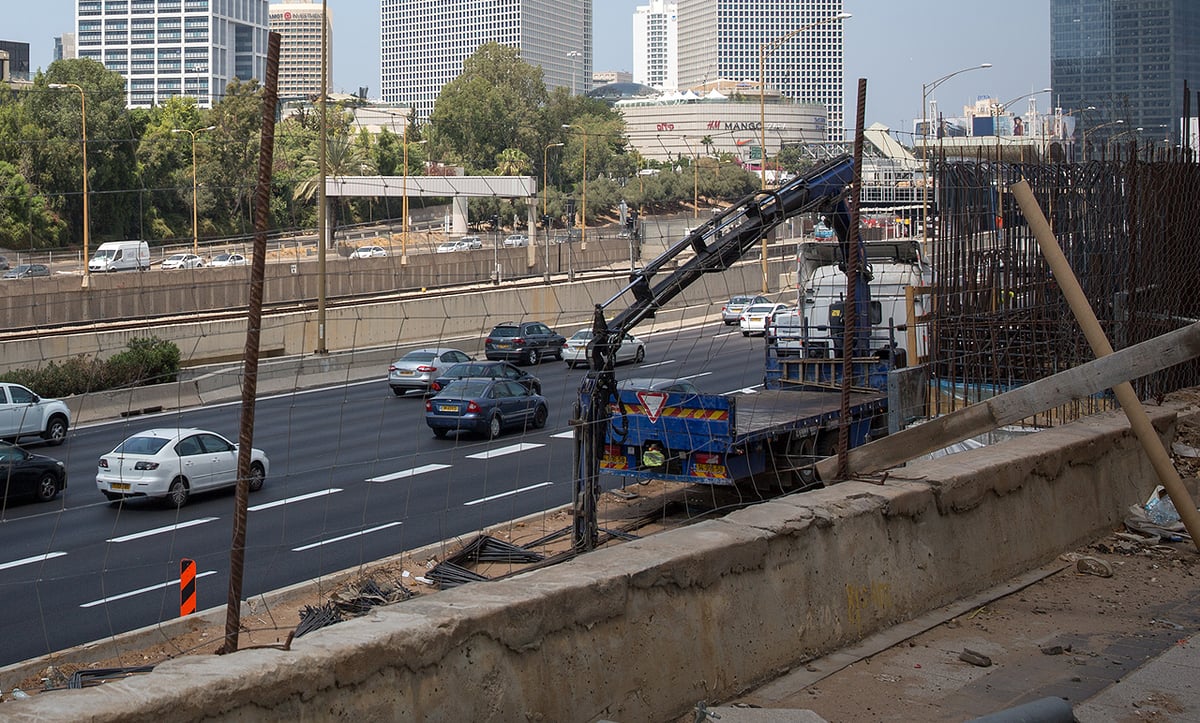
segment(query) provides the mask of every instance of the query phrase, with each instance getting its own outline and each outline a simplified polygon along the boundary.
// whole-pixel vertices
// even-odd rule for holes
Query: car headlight
[[[140,461],[134,464],[134,470],[144,471],[155,470],[160,466],[158,462]]]

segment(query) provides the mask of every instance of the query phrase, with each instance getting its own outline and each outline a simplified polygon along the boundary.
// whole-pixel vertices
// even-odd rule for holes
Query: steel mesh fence
[[[1029,184],[1102,327],[1115,349],[1126,348],[1200,319],[1200,293],[1196,282],[1198,269],[1200,166],[1166,155],[1142,158],[1130,151],[1129,157],[1078,164],[999,164],[992,162],[939,162],[936,167],[937,236],[929,242],[935,271],[930,353],[934,414],[943,413],[1081,364],[1095,358],[1008,187],[1022,179]],[[1194,361],[1133,381],[1140,398],[1155,398],[1200,382],[1200,364]],[[1053,410],[1028,421],[1037,425],[1064,421],[1115,405],[1110,394],[1099,394],[1063,409]]]

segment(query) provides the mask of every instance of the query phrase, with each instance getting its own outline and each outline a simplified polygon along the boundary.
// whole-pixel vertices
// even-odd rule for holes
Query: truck
[[[854,447],[887,432],[887,375],[898,362],[892,347],[870,348],[870,273],[862,244],[850,245],[850,217],[844,200],[855,170],[851,156],[832,159],[775,190],[753,193],[693,230],[642,269],[631,273],[628,285],[594,309],[589,348],[590,370],[582,382],[573,417],[575,432],[575,543],[578,549],[592,549],[596,540],[595,511],[601,472],[640,481],[649,479],[733,486],[748,481],[798,488],[818,484],[812,464],[836,450],[843,430],[848,431],[847,446]],[[620,388],[614,376],[615,352],[623,336],[702,276],[729,268],[775,227],[796,214],[827,212],[845,259],[852,255],[861,273],[850,273],[855,282],[842,306],[853,333],[846,334],[826,356],[780,355],[776,344],[764,343],[764,390],[753,394],[711,394]],[[842,404],[842,380],[849,374],[849,404]],[[604,312],[620,303],[626,306],[609,320]]]
[[[88,263],[88,271],[93,272],[114,272],[122,270],[135,270],[144,271],[150,268],[150,251],[146,241],[116,241],[102,243]]]
[[[914,238],[865,241],[863,247],[871,278],[868,284],[870,299],[867,307],[869,329],[868,348],[873,352],[886,349],[896,356],[901,367],[911,360],[918,362],[928,355],[928,337],[926,327],[918,322],[931,310],[930,290],[933,280],[932,266],[922,250],[921,240]],[[776,315],[767,333],[768,343],[774,345],[779,356],[835,357],[842,335],[846,286],[845,261],[841,245],[830,240],[803,242],[797,256],[797,304],[795,310]]]

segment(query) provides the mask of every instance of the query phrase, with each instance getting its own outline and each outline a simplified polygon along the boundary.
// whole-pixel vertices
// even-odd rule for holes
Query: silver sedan
[[[391,364],[388,369],[388,382],[395,396],[401,396],[410,391],[419,390],[426,393],[430,391],[432,382],[451,365],[474,360],[471,356],[458,349],[437,347],[413,350]]]

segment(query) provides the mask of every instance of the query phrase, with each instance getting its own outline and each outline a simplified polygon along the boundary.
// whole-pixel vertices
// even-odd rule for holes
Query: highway
[[[568,421],[584,370],[568,370],[562,362],[546,361],[531,371],[540,377],[552,412],[544,430],[510,431],[491,441],[469,434],[437,441],[425,423],[422,396],[394,397],[386,382],[384,368],[376,380],[258,399],[254,445],[267,453],[272,465],[263,490],[250,496],[244,599],[443,540],[470,535],[490,525],[571,503],[572,441]],[[227,404],[113,421],[73,429],[63,447],[26,446],[64,461],[68,468],[68,490],[51,504],[13,503],[0,511],[0,642],[0,667],[178,617],[180,559],[189,557],[197,562],[198,610],[226,604],[234,496],[232,489],[196,495],[180,510],[148,499],[108,504],[94,486],[96,460],[132,433],[155,427],[198,426],[238,439],[239,404]],[[762,381],[763,341],[717,322],[648,336],[645,364],[618,367],[617,378],[641,376],[688,377],[707,392],[753,391]],[[605,489],[620,486],[620,478],[605,477]]]

